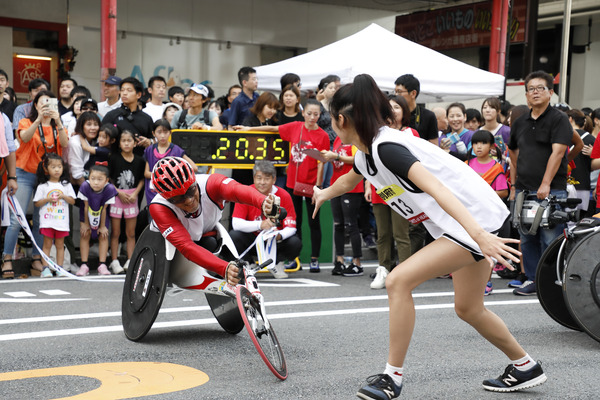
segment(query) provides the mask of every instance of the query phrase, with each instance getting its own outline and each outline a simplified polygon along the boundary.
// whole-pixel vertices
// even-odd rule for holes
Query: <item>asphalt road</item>
[[[325,266],[320,274],[311,274],[305,270],[292,274],[289,280],[276,281],[265,275],[260,276],[261,287],[267,301],[267,309],[286,356],[289,373],[287,381],[280,381],[271,374],[257,354],[245,330],[236,335],[226,334],[212,317],[203,294],[191,292],[166,297],[155,325],[142,342],[127,341],[121,327],[121,297],[123,277],[83,282],[62,278],[0,281],[0,398],[4,400],[21,399],[115,399],[120,398],[171,399],[353,399],[367,376],[382,372],[386,362],[388,319],[386,290],[370,290],[368,274],[375,268],[366,268],[364,277],[333,277]],[[513,333],[532,356],[542,362],[549,381],[544,385],[522,393],[500,394],[483,391],[481,380],[502,374],[508,359],[454,315],[451,280],[437,279],[425,283],[415,291],[417,323],[405,368],[405,384],[401,398],[417,399],[600,399],[599,362],[600,344],[585,334],[562,327],[547,316],[535,298],[516,297],[506,288],[504,280],[494,279],[495,292],[486,299],[488,307],[504,319]]]

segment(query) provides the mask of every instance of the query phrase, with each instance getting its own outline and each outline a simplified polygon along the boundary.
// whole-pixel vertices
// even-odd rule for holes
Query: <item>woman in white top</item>
[[[390,344],[388,360],[384,373],[370,377],[367,384],[356,393],[360,398],[389,400],[399,397],[402,386],[402,369],[414,327],[415,313],[411,291],[425,281],[452,272],[455,295],[455,310],[458,316],[470,324],[484,337],[509,357],[511,363],[500,377],[483,381],[485,390],[507,392],[528,388],[545,382],[546,378],[540,366],[527,354],[510,333],[502,320],[483,305],[483,292],[495,260],[510,268],[507,259],[518,262],[518,251],[507,245],[518,241],[498,237],[493,232],[500,228],[508,215],[506,208],[488,184],[464,163],[434,145],[410,135],[402,135],[388,126],[394,117],[389,103],[370,75],[358,75],[354,82],[339,89],[330,104],[333,127],[343,142],[357,147],[354,170],[341,177],[329,188],[322,190],[315,188],[313,199],[316,211],[327,200],[341,194],[354,187],[364,176],[376,189],[378,193],[394,210],[413,222],[422,221],[435,240],[392,270],[386,280],[390,309],[389,314]]]
[[[86,111],[78,118],[74,134],[69,141],[68,161],[71,175],[72,183],[79,186],[86,180],[89,171],[85,171],[84,166],[90,157],[90,153],[82,149],[82,140],[86,140],[91,145],[97,138],[100,126],[100,120],[97,114],[91,111]]]

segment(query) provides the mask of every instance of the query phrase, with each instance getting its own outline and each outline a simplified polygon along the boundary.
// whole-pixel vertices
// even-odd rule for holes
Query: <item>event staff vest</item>
[[[378,146],[383,143],[390,142],[399,144],[407,148],[420,162],[430,172],[457,197],[460,202],[466,207],[483,229],[489,232],[495,232],[499,230],[509,213],[506,207],[491,187],[472,169],[463,162],[447,153],[438,147],[426,141],[410,135],[400,134],[397,130],[387,127],[382,127],[372,143],[372,153],[373,163],[369,164],[366,153],[358,151],[355,156],[355,167],[376,189],[380,197],[396,212],[413,223],[423,222],[430,234],[436,239],[444,235],[470,251],[481,253],[478,246],[461,225],[441,208],[434,198],[392,172],[384,166],[379,157]]]
[[[190,235],[192,240],[196,241],[200,240],[205,233],[215,230],[217,224],[221,218],[222,210],[216,203],[212,201],[206,192],[206,184],[210,175],[201,174],[196,176],[196,180],[198,184],[200,192],[200,214],[196,217],[188,217],[183,210],[167,201],[161,194],[157,194],[151,203],[158,203],[169,207],[176,215]],[[150,228],[153,231],[159,232],[158,228],[153,221]]]

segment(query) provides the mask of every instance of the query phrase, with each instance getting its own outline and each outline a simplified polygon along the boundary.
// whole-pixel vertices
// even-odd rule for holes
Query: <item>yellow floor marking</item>
[[[124,362],[122,363],[110,363],[92,364],[10,372],[0,374],[0,381],[5,381],[54,376],[81,376],[96,379],[101,382],[100,387],[91,391],[59,400],[111,400],[126,399],[168,393],[185,390],[205,384],[209,379],[208,375],[201,371],[190,367],[170,363],[152,362]]]

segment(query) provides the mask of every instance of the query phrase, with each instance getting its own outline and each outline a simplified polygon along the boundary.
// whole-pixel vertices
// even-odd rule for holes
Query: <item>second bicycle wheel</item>
[[[274,375],[281,380],[286,380],[288,373],[285,358],[282,350],[272,326],[266,327],[264,318],[261,312],[259,303],[251,293],[243,286],[239,285],[236,289],[236,297],[241,316],[257,351],[265,363]]]

